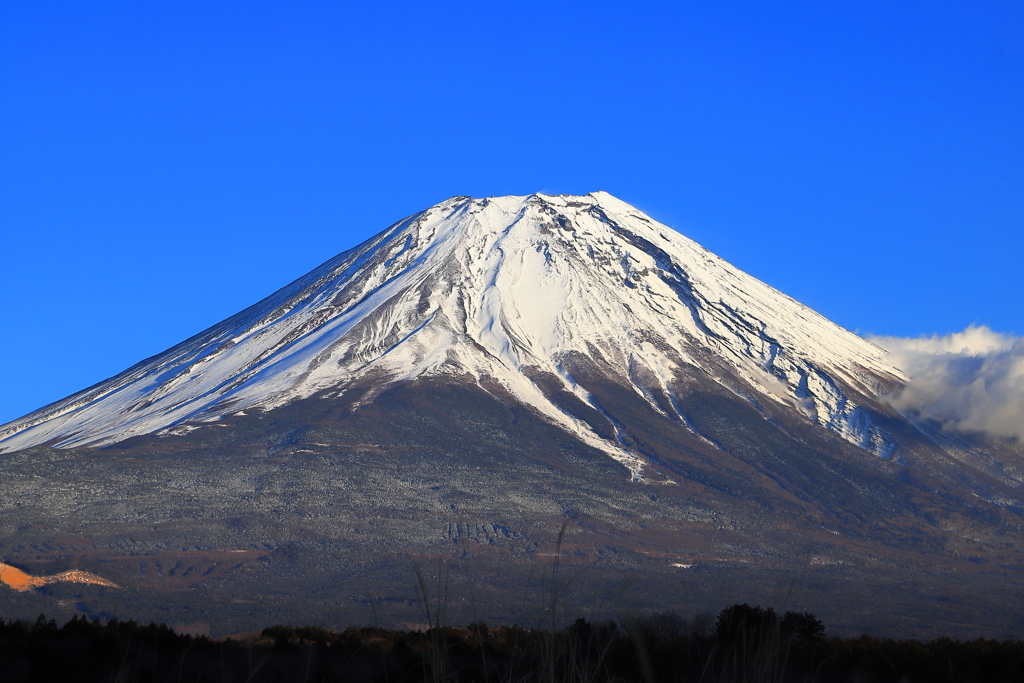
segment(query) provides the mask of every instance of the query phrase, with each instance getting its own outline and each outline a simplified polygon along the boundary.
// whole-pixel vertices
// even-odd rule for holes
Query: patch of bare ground
[[[63,582],[89,584],[117,588],[121,587],[95,574],[79,570],[71,570],[48,576],[33,576],[11,565],[0,563],[0,582],[17,591],[23,592],[50,584]]]

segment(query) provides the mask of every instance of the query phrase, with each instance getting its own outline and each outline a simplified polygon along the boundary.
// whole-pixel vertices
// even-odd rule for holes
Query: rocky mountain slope
[[[605,192],[586,196],[454,198],[398,223],[355,249],[345,252],[253,307],[115,378],[0,428],[0,448],[9,451],[39,444],[104,446],[132,436],[257,408],[267,410],[323,391],[333,396],[369,379],[378,387],[423,376],[446,375],[477,383],[493,382],[584,442],[604,450],[640,477],[645,458],[624,444],[615,421],[568,369],[573,363],[599,366],[604,375],[632,391],[669,419],[689,425],[676,400],[693,373],[720,384],[758,408],[766,402],[780,404],[881,457],[890,457],[897,445],[861,405],[905,378],[885,361],[885,352],[750,276]],[[613,426],[617,439],[601,438],[587,417],[597,411]]]
[[[0,561],[34,575],[87,569],[122,588],[61,586],[10,597],[27,616],[63,610],[211,624],[214,635],[284,621],[342,626],[374,620],[415,624],[422,616],[414,566],[433,567],[454,619],[530,622],[528,599],[555,560],[569,566],[583,604],[619,609],[720,609],[726,600],[812,609],[842,632],[1011,635],[1024,626],[1014,607],[1024,595],[1024,457],[1018,444],[945,433],[933,425],[910,422],[883,402],[884,394],[907,380],[878,349],[608,194],[450,199],[394,225],[243,312],[104,382],[0,428]]]

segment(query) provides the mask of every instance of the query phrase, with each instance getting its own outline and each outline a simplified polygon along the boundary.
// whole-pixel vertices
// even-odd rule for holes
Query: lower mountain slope
[[[775,603],[814,611],[841,633],[1010,635],[1024,628],[1015,607],[1024,596],[1021,497],[1018,488],[941,450],[893,416],[887,426],[903,440],[900,459],[884,460],[813,424],[756,407],[714,383],[695,384],[675,398],[690,424],[670,420],[645,399],[580,367],[573,368],[605,411],[605,426],[593,415],[595,431],[618,429],[621,441],[649,460],[646,479],[634,482],[624,465],[573,437],[496,385],[446,378],[395,383],[365,402],[374,385],[350,387],[345,398],[318,395],[283,406],[155,435],[138,436],[104,448],[30,448],[0,459],[5,495],[0,502],[0,560],[36,574],[83,568],[125,587],[119,592],[93,587],[47,586],[41,594],[11,596],[15,610],[64,610],[211,625],[215,635],[284,622],[344,625],[380,620],[394,624],[421,624],[415,568],[448,574],[450,619],[528,622],[540,613],[541,576],[551,576],[559,529],[566,525],[559,560],[580,609],[592,609],[595,590],[611,611],[716,609],[726,602]]]

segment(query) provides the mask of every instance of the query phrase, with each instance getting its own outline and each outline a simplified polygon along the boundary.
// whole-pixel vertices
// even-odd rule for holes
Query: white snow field
[[[685,373],[701,372],[755,404],[771,401],[799,411],[805,418],[880,456],[890,457],[895,444],[854,401],[907,381],[879,347],[842,328],[605,192],[581,196],[514,196],[479,199],[454,197],[400,222],[353,249],[343,253],[264,300],[158,356],[149,359],[108,380],[0,428],[0,452],[47,443],[59,447],[107,445],[133,436],[210,421],[245,410],[272,408],[316,394],[333,397],[357,380],[371,380],[381,387],[418,377],[448,375],[479,383],[495,382],[557,425],[627,465],[636,479],[642,476],[643,458],[621,445],[599,437],[590,427],[554,406],[528,376],[537,369],[558,376],[567,390],[601,410],[566,369],[565,358],[591,358],[663,413],[649,393],[658,387],[672,400]],[[668,416],[687,425],[685,415]]]

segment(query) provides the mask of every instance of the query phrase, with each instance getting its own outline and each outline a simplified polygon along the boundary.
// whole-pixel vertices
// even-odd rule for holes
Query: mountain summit
[[[10,451],[45,443],[60,447],[108,445],[136,435],[209,422],[248,409],[268,410],[310,396],[336,397],[355,387],[373,386],[360,403],[394,382],[441,375],[487,387],[496,386],[587,444],[608,453],[640,478],[647,458],[629,445],[625,426],[610,414],[573,369],[584,365],[633,392],[657,412],[698,434],[676,399],[696,381],[714,381],[768,416],[765,404],[779,405],[881,457],[890,458],[897,445],[862,405],[906,379],[885,360],[886,352],[734,267],[683,236],[604,191],[581,196],[455,197],[403,220],[360,245],[341,254],[252,307],[106,381],[0,428],[0,450]]]

